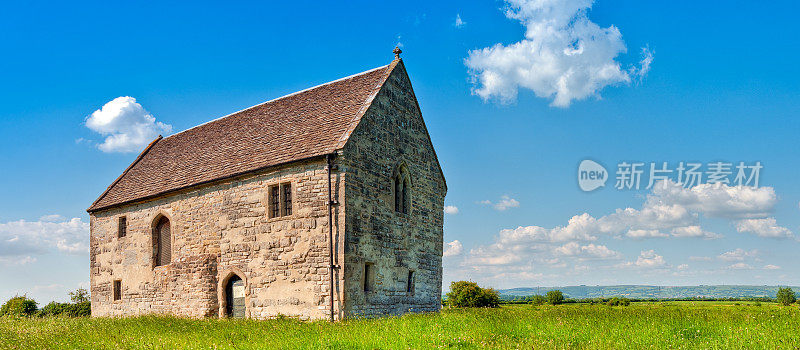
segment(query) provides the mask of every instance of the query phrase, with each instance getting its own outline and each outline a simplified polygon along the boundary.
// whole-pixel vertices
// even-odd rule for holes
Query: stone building
[[[93,316],[116,316],[160,313],[191,317],[236,317],[267,318],[279,315],[318,319],[394,314],[412,311],[437,311],[440,307],[442,278],[443,203],[446,192],[446,184],[398,48],[391,64],[278,98],[164,138],[156,138],[87,210],[90,214],[90,273]]]

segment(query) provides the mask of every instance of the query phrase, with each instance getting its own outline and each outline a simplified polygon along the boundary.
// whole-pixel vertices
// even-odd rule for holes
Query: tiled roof
[[[382,85],[399,60],[395,60],[391,64],[266,102],[170,136],[154,140],[125,171],[106,190],[87,210],[91,212],[126,203],[154,197],[178,190],[290,162],[329,154],[341,148]]]

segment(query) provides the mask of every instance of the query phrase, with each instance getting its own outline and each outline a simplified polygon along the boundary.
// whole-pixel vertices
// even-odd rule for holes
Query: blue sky
[[[709,284],[800,284],[795,252],[800,248],[800,188],[797,183],[800,71],[796,62],[800,46],[797,2],[670,2],[555,0],[543,7],[527,2],[319,2],[213,4],[7,3],[0,13],[0,77],[0,164],[0,279],[0,298],[24,291],[42,301],[66,299],[66,291],[88,285],[87,207],[138,153],[101,150],[106,138],[87,124],[88,118],[114,98],[129,96],[154,119],[176,132],[278,96],[389,63],[393,46],[399,45],[449,185],[446,204],[459,210],[445,216],[445,282],[464,278],[495,287],[623,283],[680,285]],[[668,162],[673,169],[680,162],[761,162],[760,188],[706,187],[662,190],[615,190],[613,175],[621,161]],[[577,186],[577,165],[584,159],[596,160],[613,176],[604,187],[586,194]],[[537,32],[535,24],[547,24],[552,32]],[[501,82],[487,87],[486,73]],[[560,79],[566,82],[560,94],[553,93]],[[652,57],[648,68],[641,60]]]

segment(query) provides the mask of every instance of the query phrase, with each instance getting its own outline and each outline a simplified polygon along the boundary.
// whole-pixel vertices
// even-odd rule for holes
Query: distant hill
[[[498,291],[504,299],[512,298],[516,296],[526,296],[539,294],[544,295],[547,291],[557,289],[563,292],[565,297],[579,299],[601,297],[611,297],[616,296],[632,298],[655,298],[659,299],[676,298],[692,298],[696,297],[707,298],[731,298],[754,297],[775,297],[779,286],[731,285],[670,286],[628,285],[598,286],[591,286],[584,285],[580,286],[542,287],[502,289]],[[800,292],[800,287],[792,286],[791,288],[796,292]]]

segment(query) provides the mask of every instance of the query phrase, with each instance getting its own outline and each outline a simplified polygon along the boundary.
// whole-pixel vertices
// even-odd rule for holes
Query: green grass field
[[[739,304],[711,302],[666,302],[662,303],[635,303],[627,307],[612,307],[601,305],[575,304],[552,306],[511,305],[495,309],[446,309],[438,314],[422,314],[367,320],[357,319],[331,324],[324,322],[303,322],[287,319],[261,321],[243,320],[191,320],[162,317],[147,317],[112,319],[80,319],[58,318],[0,319],[0,349],[117,349],[277,349],[289,348],[312,349],[364,349],[387,348],[392,349],[445,348],[461,349],[482,348],[516,349],[615,348],[704,348],[774,349],[800,347],[800,310],[797,306],[781,307],[767,302],[759,306],[744,302]]]

